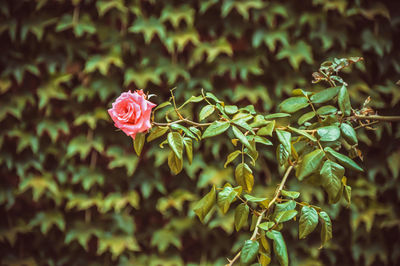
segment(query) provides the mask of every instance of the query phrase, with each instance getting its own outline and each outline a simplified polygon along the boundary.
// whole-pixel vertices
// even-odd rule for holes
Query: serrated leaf
[[[299,222],[299,239],[303,239],[309,234],[314,231],[316,227],[318,224],[318,215],[317,211],[313,208],[308,206],[303,206],[301,210]]]
[[[353,127],[350,125],[346,123],[342,123],[340,127],[340,129],[344,138],[348,143],[352,145],[357,144],[358,144],[358,141],[356,133]]]
[[[323,90],[311,96],[310,99],[313,103],[323,103],[327,102],[331,100],[338,94],[339,90],[340,87],[336,86],[338,87],[333,87],[326,89]]]
[[[207,138],[219,135],[226,131],[229,127],[230,126],[229,122],[225,121],[224,122],[216,121],[215,121],[208,127],[207,127],[202,136],[202,138]]]
[[[210,211],[211,209],[214,205],[216,201],[216,190],[214,185],[210,192],[205,195],[202,199],[197,202],[193,208],[193,210],[199,218],[201,222],[203,222],[205,217]]]
[[[340,153],[335,151],[331,148],[330,147],[326,147],[324,150],[331,155],[337,159],[341,164],[342,165],[347,168],[358,171],[363,172],[364,170],[353,161],[353,160],[346,156]]]
[[[343,85],[340,89],[338,95],[338,104],[341,111],[345,116],[349,116],[351,113],[351,108],[350,99],[347,88]]]
[[[175,154],[178,159],[182,159],[183,149],[183,137],[177,132],[170,132],[167,137],[168,143],[171,148]]]
[[[236,167],[235,172],[235,177],[236,181],[238,184],[240,186],[246,191],[250,193],[252,190],[254,183],[254,176],[253,178],[252,172],[248,165],[245,163],[241,163]]]
[[[134,149],[137,155],[140,156],[142,150],[145,142],[145,133],[137,133],[133,142],[134,142]]]
[[[329,216],[326,212],[322,211],[318,214],[321,219],[322,226],[321,231],[321,249],[331,238],[332,240],[332,224],[331,220]]]
[[[275,230],[271,230],[266,233],[267,237],[272,240],[273,240],[273,246],[274,252],[281,266],[288,266],[289,264],[289,259],[288,257],[286,245],[282,235],[281,232]]]
[[[229,154],[227,157],[226,161],[224,165],[224,168],[226,168],[228,164],[234,160],[234,158],[235,160],[240,153],[241,155],[241,151],[237,150],[238,151],[235,151]]]
[[[302,160],[299,166],[298,172],[296,172],[297,176],[300,181],[304,179],[306,177],[318,171],[321,165],[324,158],[324,153],[321,149],[317,149],[305,155]]]
[[[283,112],[289,113],[293,113],[306,107],[309,105],[308,99],[305,97],[290,97],[282,102],[279,106],[280,110]]]
[[[241,251],[240,258],[240,262],[244,264],[248,264],[254,261],[257,256],[259,249],[259,243],[256,241],[250,240],[246,240],[244,245]]]
[[[239,231],[242,227],[246,225],[248,218],[249,212],[249,208],[247,204],[243,203],[242,203],[238,205],[235,210],[234,219],[235,227],[236,231]]]
[[[213,105],[207,105],[205,106],[201,109],[201,110],[199,114],[199,120],[201,121],[208,117],[209,116],[213,113],[215,109]]]

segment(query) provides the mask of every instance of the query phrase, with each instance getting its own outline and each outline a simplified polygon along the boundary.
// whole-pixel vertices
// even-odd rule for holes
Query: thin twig
[[[400,120],[400,116],[389,116],[371,115],[367,115],[369,116],[363,115],[355,115],[351,117],[349,117],[359,120],[371,120],[384,121],[395,122],[399,122]]]
[[[294,166],[295,165],[290,165],[292,166],[289,166],[285,173],[279,186],[276,190],[273,198],[269,203],[266,209],[263,210],[260,214],[258,218],[256,223],[255,228],[251,237],[250,240],[255,240],[257,237],[258,231],[258,227],[261,222],[266,211],[271,208],[271,207],[275,202],[278,198],[286,182],[288,177]],[[232,260],[228,259],[229,263],[225,266],[232,266],[236,260],[240,257],[241,251],[239,251]]]
[[[160,126],[169,126],[173,124],[178,124],[182,122],[199,127],[205,127],[210,125],[213,123],[199,123],[189,120],[185,118],[178,120],[168,123],[166,123],[152,122],[153,125]]]

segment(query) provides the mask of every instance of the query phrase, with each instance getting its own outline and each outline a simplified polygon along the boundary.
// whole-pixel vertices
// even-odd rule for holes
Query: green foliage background
[[[15,1],[0,1],[0,176],[0,262],[7,265],[145,265],[222,264],[237,251],[249,236],[248,231],[234,232],[232,211],[223,216],[216,210],[203,226],[189,208],[194,201],[207,192],[212,184],[220,186],[227,180],[233,181],[233,168],[223,168],[224,156],[234,149],[228,139],[222,138],[199,145],[192,166],[185,164],[183,172],[177,176],[171,175],[166,162],[168,153],[155,145],[146,144],[140,159],[134,153],[131,139],[115,129],[106,111],[122,91],[140,88],[155,95],[153,102],[160,103],[168,99],[171,88],[176,87],[177,100],[182,101],[199,92],[201,88],[211,91],[229,103],[254,106],[257,111],[266,114],[273,109],[296,88],[319,89],[311,83],[311,74],[323,60],[335,57],[364,56],[365,63],[357,64],[346,78],[353,103],[362,104],[368,96],[372,97],[371,106],[381,114],[400,114],[400,88],[394,83],[399,79],[400,67],[400,4],[396,1],[338,0],[274,1],[248,0],[168,1],[123,1],[57,0]],[[284,230],[292,265],[393,265],[400,260],[399,215],[400,129],[398,125],[385,124],[374,131],[359,131],[360,148],[363,152],[365,173],[347,177],[352,188],[353,202],[349,208],[342,202],[329,207],[323,190],[301,185],[293,177],[287,186],[301,191],[303,200],[317,202],[328,211],[333,220],[334,238],[324,249],[319,249],[319,233],[314,233],[306,240],[298,240],[296,224]],[[273,149],[266,149],[254,172],[259,196],[273,191],[280,175],[275,162]],[[184,110],[185,115],[196,116],[201,107]]]

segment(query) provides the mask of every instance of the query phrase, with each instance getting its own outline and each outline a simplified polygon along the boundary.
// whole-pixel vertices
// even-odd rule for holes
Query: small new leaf
[[[137,133],[135,138],[134,141],[134,149],[137,155],[140,156],[142,150],[145,142],[145,133]]]

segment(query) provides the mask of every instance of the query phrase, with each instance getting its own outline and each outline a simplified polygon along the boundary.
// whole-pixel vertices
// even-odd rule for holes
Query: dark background
[[[199,95],[201,88],[211,91],[229,104],[254,105],[257,112],[264,114],[275,111],[278,104],[297,88],[315,91],[322,85],[311,85],[311,75],[323,61],[336,57],[363,56],[365,60],[342,75],[348,83],[353,107],[360,106],[369,95],[372,99],[370,105],[382,115],[399,115],[400,87],[395,84],[400,78],[400,2],[392,0],[382,1],[311,0],[303,1],[172,1],[98,1],[6,0],[0,3],[0,262],[5,265],[151,265],[220,265],[233,256],[250,234],[246,229],[236,234],[233,228],[233,211],[223,216],[217,210],[203,226],[190,209],[193,202],[207,192],[212,184],[221,185],[234,178],[232,168],[222,168],[225,157],[233,148],[228,138],[221,137],[197,144],[193,166],[184,165],[184,171],[177,176],[171,175],[166,162],[168,152],[159,148],[157,143],[146,144],[141,159],[135,156],[131,139],[115,129],[106,111],[121,92],[140,88],[157,96],[151,100],[158,104],[169,99],[169,89],[176,88],[177,101],[181,102],[193,95]],[[334,239],[324,249],[320,249],[319,229],[306,240],[298,240],[296,222],[283,230],[292,265],[395,265],[400,259],[399,211],[400,125],[386,123],[372,131],[357,131],[365,161],[360,164],[366,169],[365,173],[348,176],[348,182],[352,187],[352,205],[347,209],[344,201],[329,207],[322,189],[300,184],[293,177],[287,186],[301,191],[303,201],[311,201],[327,210],[333,220]],[[274,189],[279,176],[274,158],[274,150],[265,148],[254,172],[256,180],[256,194],[262,195]],[[195,117],[202,106],[185,109],[185,115]]]

